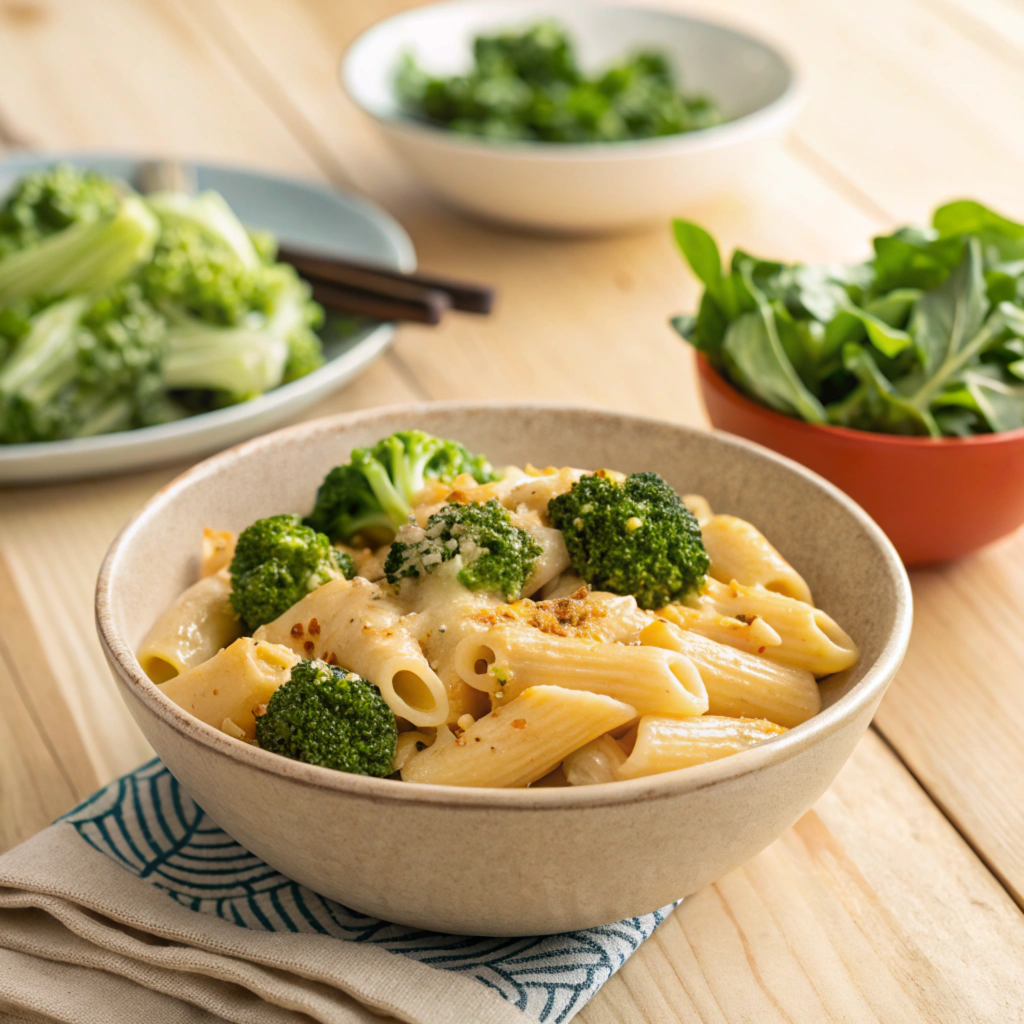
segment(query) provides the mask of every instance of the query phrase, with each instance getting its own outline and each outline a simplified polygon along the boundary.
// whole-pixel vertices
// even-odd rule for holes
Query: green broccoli
[[[115,209],[87,219],[77,220],[62,230],[40,235],[39,239],[21,248],[6,247],[6,254],[0,258],[0,302],[7,303],[22,300],[102,290],[117,285],[150,257],[159,232],[158,222],[140,198],[131,196],[122,199]]]
[[[121,194],[113,181],[95,172],[78,170],[67,164],[58,164],[46,169],[26,174],[19,179],[0,207],[0,260],[11,252],[29,247],[79,222],[90,222],[115,214],[121,204]]]
[[[240,533],[230,569],[232,584],[231,603],[250,631],[277,618],[309,593],[331,580],[354,575],[352,558],[332,548],[327,537],[304,525],[297,515],[281,514],[258,520]]]
[[[264,708],[257,708],[256,739],[260,747],[286,757],[340,771],[382,777],[393,774],[397,735],[395,717],[376,686],[353,674],[319,661],[303,660],[292,669],[289,680],[276,690]]]
[[[698,522],[673,489],[657,474],[650,472],[632,474],[620,482],[604,471],[582,477],[569,491],[550,500],[547,511],[554,526],[563,532],[573,568],[597,589],[635,597],[641,608],[653,609],[681,599],[701,586],[710,566]]]
[[[370,447],[352,450],[350,462],[332,469],[319,488],[313,510],[306,520],[309,526],[328,535],[332,541],[349,542],[358,537],[369,544],[386,543],[407,520],[411,510],[411,498],[431,480],[450,482],[463,473],[469,473],[481,484],[498,478],[484,457],[471,454],[458,442],[437,438],[418,430],[398,431]]]
[[[508,600],[517,600],[543,549],[529,533],[513,524],[509,512],[494,499],[484,503],[448,504],[428,518],[425,530],[410,525],[401,529],[389,552],[383,568],[389,583],[395,584],[406,578],[415,578],[433,571],[442,564],[460,556],[463,563],[457,578],[468,589],[500,593]]]
[[[0,443],[21,443],[83,437],[126,429],[152,421],[153,409],[160,406],[163,386],[159,372],[164,340],[164,321],[143,298],[137,285],[130,284],[97,295],[72,297],[53,304],[20,323],[9,308],[4,321],[14,341],[9,357],[0,366]]]

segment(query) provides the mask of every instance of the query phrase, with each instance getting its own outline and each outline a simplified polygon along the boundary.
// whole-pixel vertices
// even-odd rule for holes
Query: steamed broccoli
[[[324,316],[309,287],[289,265],[276,263],[276,242],[271,234],[248,231],[218,193],[135,195],[121,182],[64,164],[22,176],[0,205],[0,444],[68,439],[145,426],[244,401],[312,372],[324,362],[318,329]]]
[[[433,572],[439,565],[460,556],[463,563],[457,578],[468,589],[500,593],[508,600],[517,600],[543,549],[529,533],[513,524],[509,513],[496,499],[483,503],[449,504],[430,516],[425,529],[412,525],[403,526],[390,549],[384,567],[385,576],[391,584]]]
[[[232,583],[231,604],[251,631],[275,619],[312,591],[331,580],[351,576],[353,572],[352,558],[332,548],[328,538],[303,525],[298,516],[284,514],[258,520],[240,533],[230,569]]]
[[[550,500],[547,510],[554,526],[563,532],[573,568],[596,589],[634,596],[641,607],[653,609],[680,599],[701,586],[710,565],[697,520],[675,492],[660,476],[651,472],[633,474],[620,481],[604,471],[582,477],[569,491]]]
[[[65,228],[46,233],[38,226],[27,235],[36,239],[23,247],[5,244],[0,249],[0,303],[40,297],[58,297],[66,294],[101,290],[117,285],[150,257],[159,232],[158,222],[140,198],[130,196],[123,198],[113,210],[95,213],[87,219],[74,220]]]
[[[28,247],[79,222],[90,222],[114,214],[120,206],[121,196],[112,180],[94,172],[79,172],[67,164],[58,164],[45,170],[25,174],[15,185],[0,208],[0,259],[12,251]]]
[[[164,321],[142,297],[136,285],[127,285],[98,295],[67,298],[48,307],[17,325],[15,314],[8,309],[5,322],[15,339],[10,356],[0,366],[0,443],[21,443],[82,437],[126,429],[152,421],[153,410],[159,407],[163,387],[159,369],[163,347]]]
[[[289,681],[277,689],[265,707],[257,709],[256,740],[260,747],[293,759],[340,771],[382,777],[393,774],[397,735],[396,718],[375,686],[357,676],[319,661],[303,660],[292,669]]]
[[[431,480],[450,482],[463,473],[469,473],[481,484],[498,478],[485,458],[470,453],[458,442],[437,438],[418,430],[398,431],[371,447],[352,450],[351,462],[331,469],[319,488],[313,510],[306,521],[311,527],[328,535],[332,541],[348,542],[357,536],[370,543],[385,543],[406,520],[411,512],[411,498]]]
[[[273,247],[259,235],[260,248],[218,193],[207,192],[195,197],[163,192],[147,200],[160,219],[161,234],[152,259],[139,274],[148,299],[166,314],[170,324],[163,370],[168,389],[219,392],[219,406],[245,400],[305,375],[323,364],[322,345],[315,331],[324,317],[321,307],[311,299],[311,288],[287,265],[273,263]]]

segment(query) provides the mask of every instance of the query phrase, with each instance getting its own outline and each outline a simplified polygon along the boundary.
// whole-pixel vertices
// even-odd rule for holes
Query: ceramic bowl
[[[526,228],[563,232],[611,231],[664,220],[733,189],[744,174],[756,172],[762,151],[782,134],[799,107],[797,81],[792,66],[777,50],[743,32],[669,11],[562,0],[458,0],[414,9],[382,21],[360,36],[346,53],[341,68],[342,83],[352,101],[375,120],[390,145],[437,194],[456,206],[487,219]],[[446,74],[458,73],[469,65],[473,37],[481,32],[525,25],[551,18],[568,28],[584,68],[598,68],[642,47],[661,49],[674,61],[685,89],[713,95],[730,121],[722,126],[681,135],[604,144],[501,142],[462,135],[415,121],[401,111],[394,90],[394,73],[402,54],[411,53],[431,72]]]
[[[374,411],[305,423],[249,442],[199,464],[157,493],[122,531],[105,558],[96,590],[99,635],[122,696],[148,740],[189,793],[233,838],[286,875],[364,914],[425,929],[481,935],[532,935],[584,928],[651,911],[701,888],[757,853],[791,826],[828,787],[866,728],[904,653],[911,625],[911,596],[904,569],[882,532],[853,501],[807,470],[744,441],[636,417],[557,407],[477,404],[423,406]],[[336,772],[286,759],[231,738],[187,715],[144,676],[133,653],[162,609],[196,577],[202,526],[239,530],[260,516],[309,508],[323,475],[356,447],[412,426],[461,440],[499,464],[526,462],[660,471],[678,490],[703,492],[716,508],[753,519],[808,579],[820,604],[854,636],[863,656],[856,667],[823,683],[823,712],[775,740],[718,762],[644,779],[579,788],[504,790],[419,785]]]
[[[711,368],[705,357],[698,356],[698,372],[704,403],[714,427],[756,441],[800,463],[829,479],[863,506],[888,535],[907,567],[920,567],[963,557],[1024,525],[1024,429],[964,438],[937,439],[888,435],[831,426],[818,426],[775,412],[747,398]]]

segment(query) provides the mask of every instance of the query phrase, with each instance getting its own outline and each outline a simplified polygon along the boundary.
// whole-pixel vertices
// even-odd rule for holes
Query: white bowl
[[[457,0],[412,10],[380,22],[358,38],[342,60],[342,83],[354,102],[377,121],[389,143],[441,197],[464,210],[497,222],[533,229],[564,232],[610,231],[661,221],[733,188],[739,179],[757,169],[759,155],[784,132],[799,107],[797,80],[791,64],[775,49],[745,33],[669,11],[585,3],[580,0]],[[417,122],[401,111],[394,89],[394,73],[403,54],[411,52],[428,71],[445,74],[462,72],[470,65],[472,38],[480,32],[527,25],[551,17],[568,29],[585,68],[600,67],[640,48],[657,48],[669,54],[686,90],[707,93],[721,105],[727,124],[686,134],[625,142],[572,144],[496,141],[468,136]]]
[[[481,403],[426,405],[370,411],[306,423],[245,443],[189,470],[154,496],[115,539],[99,575],[96,610],[101,642],[129,710],[159,755],[200,806],[237,841],[285,875],[366,915],[431,930],[482,935],[528,935],[575,930],[649,912],[714,881],[774,841],[822,795],[861,737],[904,655],[911,626],[911,594],[906,574],[891,544],[867,515],[839,490],[800,466],[740,439],[609,412],[545,406]],[[416,428],[461,440],[499,465],[531,459],[539,464],[611,466],[626,472],[657,469],[679,490],[704,493],[714,508],[749,518],[765,531],[809,582],[818,601],[856,639],[862,658],[856,666],[822,682],[822,713],[775,739],[722,760],[647,778],[581,787],[502,790],[414,784],[331,771],[250,746],[191,717],[144,675],[134,653],[159,613],[196,577],[198,543],[203,525],[236,530],[275,512],[308,510],[324,474],[354,449],[400,429]]]

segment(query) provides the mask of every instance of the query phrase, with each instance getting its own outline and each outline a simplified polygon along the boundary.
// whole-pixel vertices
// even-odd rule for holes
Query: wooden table
[[[789,833],[748,864],[688,900],[579,1017],[586,1022],[976,1022],[1024,1022],[1024,536],[1019,534],[958,565],[913,575],[917,620],[909,654],[871,729],[829,792]],[[452,317],[439,332],[404,328],[396,346],[363,377],[311,415],[412,400],[478,397],[550,399],[647,413],[683,423],[704,423],[688,353],[666,327],[666,315],[691,308],[697,291],[664,230],[605,240],[549,241],[486,230],[439,207],[396,162],[336,86],[336,59],[356,33],[403,4],[394,0],[0,0],[0,149],[93,147],[253,164],[362,191],[390,210],[409,228],[424,267],[496,282],[502,290],[499,313],[488,320]],[[936,201],[968,194],[1024,219],[1024,7],[1019,0],[694,0],[687,6],[748,24],[789,47],[804,68],[809,101],[793,135],[743,192],[691,213],[727,244],[786,258],[847,260],[862,255],[873,232],[926,217]],[[91,591],[101,556],[120,524],[181,465],[113,479],[0,492],[0,850],[25,839],[96,787],[145,759],[150,751],[115,693],[92,629]]]

